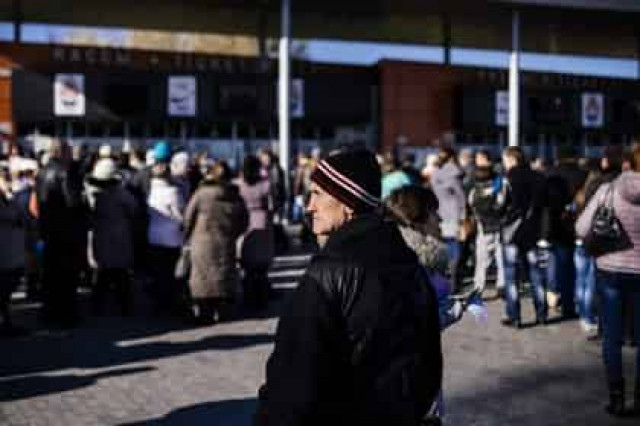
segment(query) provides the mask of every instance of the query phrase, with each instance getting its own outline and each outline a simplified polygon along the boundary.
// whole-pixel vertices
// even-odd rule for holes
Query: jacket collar
[[[382,216],[376,213],[368,213],[359,215],[344,224],[330,235],[324,248],[328,250],[342,246],[346,242],[355,237],[374,231],[382,226],[384,220]]]

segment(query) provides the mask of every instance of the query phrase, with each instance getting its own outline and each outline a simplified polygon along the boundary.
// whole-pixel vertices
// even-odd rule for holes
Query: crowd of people
[[[626,414],[621,348],[625,341],[633,341],[637,347],[637,365],[640,366],[640,188],[640,145],[634,144],[629,150],[619,146],[607,146],[599,159],[579,158],[573,146],[560,146],[554,165],[541,168],[544,163],[536,160],[528,162],[522,148],[509,146],[502,154],[501,162],[494,162],[489,152],[462,150],[458,156],[451,148],[442,148],[434,158],[427,158],[425,167],[419,172],[412,168],[413,160],[398,162],[387,159],[387,172],[382,179],[383,192],[394,203],[400,188],[413,184],[429,188],[438,202],[439,226],[421,227],[422,232],[438,240],[446,251],[447,267],[446,274],[455,292],[463,292],[471,288],[478,294],[484,293],[490,272],[494,270],[496,295],[504,300],[505,311],[501,323],[516,330],[525,328],[519,300],[528,283],[535,315],[531,324],[543,326],[550,322],[553,309],[559,313],[552,321],[577,319],[588,340],[602,339],[602,348],[610,399],[606,410],[615,417]],[[605,252],[589,243],[593,227],[599,226],[604,217],[621,235],[615,249]],[[640,372],[634,384],[634,411],[640,414]],[[472,276],[470,285],[464,280]],[[432,243],[431,254],[436,252]]]
[[[205,155],[192,157],[184,151],[173,152],[169,143],[158,141],[150,151],[116,152],[106,144],[94,153],[54,139],[46,151],[31,159],[15,147],[1,166],[0,185],[0,237],[2,241],[0,257],[2,331],[9,334],[16,330],[9,309],[11,294],[24,282],[28,299],[42,301],[41,319],[48,326],[72,327],[79,321],[77,295],[79,286],[91,288],[92,313],[102,314],[112,293],[122,314],[129,315],[134,306],[132,283],[140,283],[158,310],[183,315],[199,323],[214,323],[241,305],[257,310],[265,309],[269,288],[266,274],[274,255],[276,239],[273,225],[282,214],[284,194],[283,175],[272,152],[268,149],[246,157],[237,177],[224,160],[215,161]],[[187,265],[186,272],[179,274],[177,264]]]
[[[319,249],[282,317],[256,417],[257,424],[319,424],[347,401],[353,402],[349,423],[393,418],[401,408],[406,418],[393,424],[411,424],[440,390],[441,368],[439,331],[459,320],[470,300],[481,300],[490,283],[497,299],[504,299],[503,325],[518,330],[524,328],[520,302],[524,289],[529,288],[535,315],[531,322],[542,327],[552,320],[577,320],[589,338],[601,337],[610,397],[607,412],[617,416],[626,413],[621,349],[626,331],[625,319],[640,331],[640,147],[607,146],[598,161],[578,157],[573,146],[560,146],[553,166],[528,160],[520,147],[507,147],[497,162],[489,152],[440,148],[437,155],[428,157],[422,170],[415,167],[415,158],[344,150],[324,156],[299,154],[291,177],[285,176],[275,155],[268,149],[246,157],[236,172],[224,161],[177,151],[161,140],[149,151],[116,152],[106,145],[92,153],[54,139],[48,150],[31,159],[15,147],[0,168],[0,311],[4,333],[15,329],[9,308],[12,293],[23,282],[29,298],[42,301],[42,322],[68,328],[78,323],[77,288],[82,285],[90,287],[93,313],[102,314],[112,291],[123,316],[134,310],[132,283],[142,284],[157,310],[181,315],[198,324],[213,324],[233,315],[239,307],[258,312],[266,309],[271,289],[267,273],[283,237],[282,221],[302,222],[303,239],[313,235]],[[602,206],[609,207],[629,241],[626,248],[601,254],[592,252],[586,241]],[[634,412],[640,412],[640,372],[635,382]],[[394,404],[372,408],[377,398],[386,398]],[[396,393],[402,384],[412,399],[401,402],[408,395]],[[338,384],[346,376],[351,387]],[[280,374],[284,369],[301,374]],[[296,407],[289,397],[296,392]]]

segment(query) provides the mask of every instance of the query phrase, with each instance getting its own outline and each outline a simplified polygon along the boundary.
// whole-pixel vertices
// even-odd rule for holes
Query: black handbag
[[[594,257],[599,257],[606,254],[633,248],[633,244],[619,219],[616,215],[613,203],[613,197],[615,188],[612,182],[606,191],[602,201],[600,201],[594,213],[589,231],[583,240],[585,250]]]

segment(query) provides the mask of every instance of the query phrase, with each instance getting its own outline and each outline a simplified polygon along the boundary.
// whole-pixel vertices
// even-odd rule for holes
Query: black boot
[[[634,394],[634,399],[633,416],[636,417],[640,417],[640,385],[639,383],[636,387]]]
[[[625,412],[625,403],[624,386],[624,382],[617,382],[609,384],[609,405],[606,406],[605,409],[609,414],[616,417],[620,417],[624,416]]]

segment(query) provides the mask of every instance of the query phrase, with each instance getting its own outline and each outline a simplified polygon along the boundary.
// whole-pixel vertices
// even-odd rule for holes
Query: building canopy
[[[636,22],[640,14],[640,2],[633,0],[486,0],[450,0],[446,2],[431,0],[323,0],[322,2],[292,1],[292,37],[302,39],[329,39],[389,42],[506,50],[510,47],[511,9],[521,9],[522,50],[535,52],[636,58],[638,49]],[[58,24],[91,27],[108,27],[252,36],[276,37],[280,34],[279,1],[275,0],[109,0],[17,0],[0,4],[0,21]]]

